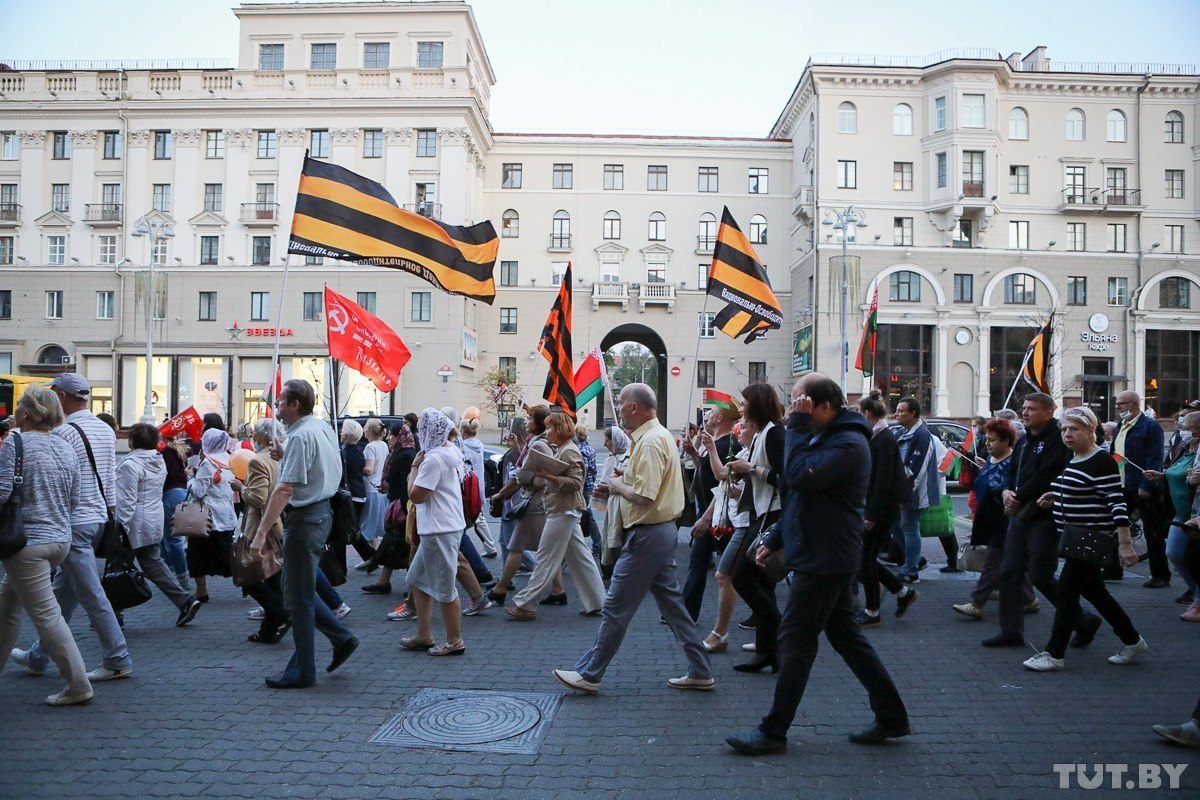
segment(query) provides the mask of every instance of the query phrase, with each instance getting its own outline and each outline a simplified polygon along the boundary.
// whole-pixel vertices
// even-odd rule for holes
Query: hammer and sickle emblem
[[[339,334],[344,333],[349,324],[350,320],[348,315],[343,307],[339,305],[332,305],[329,310],[329,323],[331,330],[335,331]]]

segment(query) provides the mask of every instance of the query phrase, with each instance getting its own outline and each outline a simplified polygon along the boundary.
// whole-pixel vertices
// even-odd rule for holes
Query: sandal
[[[461,655],[465,653],[465,642],[461,639],[454,643],[446,642],[430,648],[427,653],[432,656],[444,656]]]
[[[407,637],[399,639],[401,647],[407,650],[429,650],[434,647],[434,641],[423,641],[419,640],[415,637]]]
[[[705,650],[710,653],[722,653],[727,651],[729,638],[728,633],[721,635],[717,634],[715,631],[711,631],[709,635],[704,639],[703,644]]]

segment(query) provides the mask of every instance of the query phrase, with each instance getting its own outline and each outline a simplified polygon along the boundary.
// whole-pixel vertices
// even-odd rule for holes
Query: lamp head
[[[118,267],[122,266],[126,264],[132,263],[129,258],[123,258],[119,260],[115,266]]]
[[[80,263],[80,259],[76,257],[71,257],[70,260],[74,263],[78,264]]]
[[[1048,242],[1048,248],[1053,248],[1058,243],[1054,240],[1052,240]]]
[[[827,211],[822,216],[821,224],[826,225],[834,225],[834,219],[831,213]]]
[[[1161,246],[1161,243],[1157,242],[1156,242],[1151,245],[1151,246],[1150,250],[1153,251]]]
[[[868,223],[864,219],[860,218],[856,223],[857,228],[864,228],[868,227]]]

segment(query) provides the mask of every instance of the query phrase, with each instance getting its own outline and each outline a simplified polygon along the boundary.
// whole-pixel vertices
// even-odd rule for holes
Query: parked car
[[[949,448],[961,450],[969,432],[969,427],[953,421],[938,419],[925,419],[924,422],[932,435],[936,436]],[[957,481],[947,481],[947,489],[951,492],[966,491]],[[891,423],[889,428],[893,435],[898,438],[904,431],[904,427],[896,423]]]

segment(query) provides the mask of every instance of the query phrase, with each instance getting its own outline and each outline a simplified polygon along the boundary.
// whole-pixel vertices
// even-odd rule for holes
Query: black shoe
[[[910,588],[906,595],[901,596],[897,596],[897,604],[894,616],[898,619],[902,618],[908,611],[911,606],[915,603],[919,595],[916,590]]]
[[[872,615],[867,614],[865,611],[860,611],[855,616],[855,622],[861,627],[877,627],[881,625],[881,619],[878,614]]]
[[[1123,580],[1123,571],[1102,570],[1102,580],[1106,582],[1119,582]]]
[[[258,631],[248,637],[248,641],[253,643],[274,644],[278,643],[290,629],[292,623],[288,622],[277,625],[265,625]]]
[[[946,574],[959,573],[964,572],[955,565],[947,565],[947,566],[940,568],[938,572]]]
[[[495,581],[494,576],[488,571],[475,573],[475,577],[480,584],[491,583]]]
[[[738,628],[745,630],[755,630],[757,626],[757,622],[753,615],[752,616],[743,621],[738,623]]]
[[[734,666],[735,671],[746,673],[758,673],[769,667],[773,675],[778,671],[778,661],[776,656],[772,655],[760,655],[755,657],[752,661],[740,664]]]
[[[918,570],[922,570],[926,568],[928,564],[927,558],[921,557],[918,563]]]
[[[391,594],[391,589],[390,584],[371,583],[361,587],[362,591],[369,594],[382,594],[386,595]]]
[[[193,620],[200,609],[201,605],[199,601],[193,598],[181,611],[175,623],[176,627],[182,627],[187,625]]]
[[[984,640],[980,643],[983,647],[990,648],[1019,647],[1025,647],[1024,639],[1020,637],[1007,636],[1003,634],[997,634],[997,635]]]
[[[1098,616],[1093,614],[1087,614],[1074,634],[1069,646],[1076,648],[1084,648],[1091,644],[1100,628],[1103,620]]]
[[[497,592],[493,589],[488,591],[486,595],[489,600],[499,607],[503,607],[506,600],[507,592]]]
[[[124,626],[125,622],[124,617],[122,611],[116,611],[115,616],[117,620],[119,628],[124,631]]]
[[[751,756],[785,752],[787,748],[787,740],[767,736],[758,728],[745,733],[727,735],[725,740],[737,753]]]
[[[359,645],[359,641],[356,637],[351,637],[334,648],[332,659],[326,670],[331,673],[343,664],[353,653]]]
[[[306,681],[298,679],[288,678],[281,674],[274,677],[269,677],[264,680],[268,688],[279,689],[308,688],[315,685],[315,679],[311,679]]]
[[[560,594],[551,594],[538,603],[539,605],[546,606],[566,606],[568,603],[568,599],[565,592]]]
[[[908,584],[920,584],[920,579],[919,575],[909,575],[905,574],[900,576],[902,581]]]
[[[194,596],[196,600],[202,604],[207,604],[209,601],[209,596],[206,594],[202,596],[198,595]]]
[[[1168,588],[1170,585],[1170,580],[1161,578],[1151,578],[1143,584],[1143,588],[1157,589],[1160,588]]]
[[[907,722],[896,724],[885,724],[876,719],[866,728],[861,731],[847,735],[850,742],[861,744],[879,744],[888,739],[900,738],[912,734],[912,729]]]
[[[602,613],[602,609],[595,609],[590,611],[584,610],[580,611],[578,615],[585,617],[599,617]]]
[[[1175,599],[1175,603],[1179,604],[1188,605],[1192,604],[1194,601],[1194,594],[1191,590],[1187,590]]]

